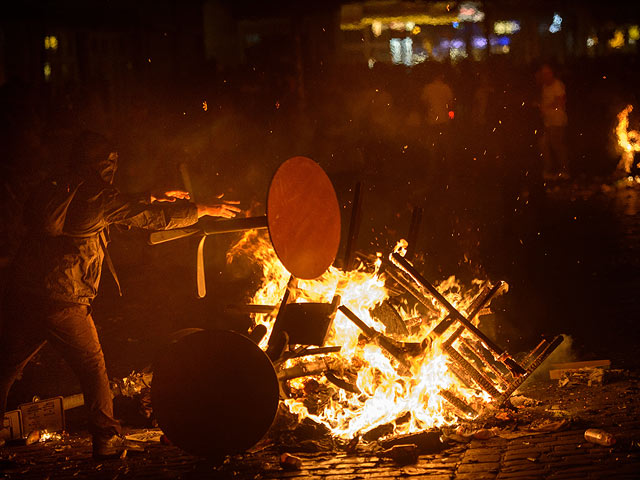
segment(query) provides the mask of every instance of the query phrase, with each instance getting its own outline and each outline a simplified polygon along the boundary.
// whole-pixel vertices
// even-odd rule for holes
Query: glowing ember
[[[332,373],[351,385],[350,389],[338,388],[323,375],[288,380],[289,396],[284,402],[290,410],[301,418],[308,417],[328,427],[334,436],[348,439],[384,424],[394,424],[394,434],[410,433],[456,423],[460,414],[439,393],[444,390],[454,394],[478,411],[491,399],[484,391],[468,388],[455,377],[449,369],[448,358],[440,349],[440,341],[448,338],[452,331],[448,330],[428,348],[419,350],[415,356],[407,356],[408,368],[375,343],[364,341],[359,328],[339,311],[334,320],[325,345],[342,347],[339,353],[314,356],[313,361],[325,359]],[[336,294],[340,296],[340,303],[356,314],[365,324],[384,335],[386,326],[371,315],[371,310],[389,299],[384,276],[380,271],[382,260],[379,255],[367,263],[361,263],[355,271],[348,272],[332,267],[320,278],[310,281],[299,281],[291,293],[292,301],[330,303]],[[262,267],[263,283],[250,301],[256,304],[279,305],[291,276],[279,261],[265,234],[258,231],[248,231],[229,253],[228,262],[240,255],[246,255]],[[446,315],[445,311],[436,305],[427,314],[424,307],[410,307],[405,303],[396,309],[407,325],[415,324],[416,317],[421,323],[411,328],[410,334],[400,335],[390,332],[385,335],[398,343],[419,345]],[[457,309],[464,313],[474,295],[464,294],[453,276],[440,284],[438,288]],[[326,393],[322,402],[308,402],[309,383]],[[256,315],[256,322],[265,324],[270,332],[277,312],[266,315]],[[286,369],[310,360],[291,359],[275,367]],[[402,254],[406,248],[406,241],[395,248]],[[474,282],[474,287],[478,289],[481,282]],[[267,340],[260,346],[265,350]]]
[[[42,430],[40,434],[39,442],[58,441],[62,440],[62,434],[54,432],[49,432],[46,430]]]
[[[616,132],[618,143],[622,150],[622,157],[618,165],[618,169],[623,170],[625,173],[629,174],[633,165],[634,157],[636,152],[640,151],[640,132],[633,130],[629,130],[629,114],[633,109],[633,105],[626,105],[628,106],[617,115],[618,120],[618,124],[616,128]]]

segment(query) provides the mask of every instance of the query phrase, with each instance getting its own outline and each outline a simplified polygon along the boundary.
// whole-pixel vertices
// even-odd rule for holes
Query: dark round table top
[[[209,458],[215,461],[222,461],[226,455],[242,452],[257,443],[269,429],[277,411],[279,400],[279,385],[273,366],[265,353],[249,339],[235,332],[218,330],[201,330],[183,336],[163,349],[154,363],[154,374],[152,384],[152,402],[155,415],[159,425],[172,443],[190,453]]]

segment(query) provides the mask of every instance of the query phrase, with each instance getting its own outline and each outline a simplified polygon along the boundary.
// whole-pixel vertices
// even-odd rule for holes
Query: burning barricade
[[[319,347],[302,346],[289,337],[290,349],[279,353],[274,362],[285,393],[284,404],[301,419],[308,418],[325,426],[334,436],[347,441],[377,430],[384,436],[396,436],[421,432],[433,428],[453,425],[464,419],[473,419],[501,405],[563,339],[543,340],[522,364],[517,363],[477,328],[478,316],[489,312],[488,305],[493,298],[507,289],[506,283],[477,284],[475,295],[464,295],[454,278],[450,278],[440,286],[446,296],[425,280],[399,252],[393,252],[388,261],[379,257],[371,264],[363,263],[356,271],[344,272],[333,267],[320,279],[298,283],[293,294],[297,303],[286,303],[270,314],[256,314],[256,321],[273,334],[283,316],[277,313],[293,305],[300,306],[317,304],[334,305],[337,290],[340,305],[335,313],[326,338]],[[236,247],[253,256],[252,249],[268,249],[268,241],[249,232]],[[280,287],[283,292],[291,289],[286,272],[274,254],[266,264],[281,272]],[[266,282],[253,298],[253,302],[273,301],[273,282]],[[408,295],[417,304],[412,307],[404,299]],[[269,271],[265,278],[277,278],[279,274]],[[271,341],[262,344],[268,353]],[[373,432],[368,438],[377,438]]]
[[[473,291],[463,292],[453,277],[435,287],[414,267],[402,241],[388,257],[359,255],[358,268],[352,268],[358,227],[359,188],[353,203],[354,208],[342,270],[333,266],[340,237],[340,217],[335,192],[323,171],[311,160],[298,157],[285,162],[276,174],[269,190],[266,217],[227,230],[221,221],[214,229],[199,231],[204,236],[222,231],[246,231],[229,253],[229,260],[243,254],[260,264],[264,281],[247,306],[238,307],[254,316],[254,329],[246,336],[227,331],[197,331],[170,344],[153,367],[152,404],[158,423],[172,442],[192,453],[220,460],[226,455],[246,451],[282,422],[273,420],[278,413],[300,426],[310,424],[348,448],[363,440],[404,438],[408,435],[433,434],[433,430],[484,416],[499,408],[561,342],[563,338],[545,339],[523,360],[517,361],[478,328],[479,317],[487,312],[491,300],[507,289],[506,283],[475,282]],[[256,229],[255,221],[268,228],[269,236]],[[391,449],[407,456],[410,448]],[[389,449],[400,444],[386,444]]]

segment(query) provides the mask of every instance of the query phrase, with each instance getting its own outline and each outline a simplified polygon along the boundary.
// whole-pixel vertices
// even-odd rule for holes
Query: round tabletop
[[[293,157],[282,164],[275,173],[270,185],[267,200],[267,222],[272,244],[279,258],[287,270],[294,276],[301,279],[313,279],[322,275],[335,261],[340,241],[341,222],[339,205],[332,183],[322,168],[314,161],[305,157]]]
[[[199,330],[181,337],[164,348],[154,364],[154,372],[151,392],[153,409],[158,423],[171,442],[190,453],[210,458],[215,461],[222,461],[226,455],[242,452],[257,443],[269,429],[277,411],[279,400],[279,385],[273,366],[265,353],[249,339],[235,332],[218,330]]]

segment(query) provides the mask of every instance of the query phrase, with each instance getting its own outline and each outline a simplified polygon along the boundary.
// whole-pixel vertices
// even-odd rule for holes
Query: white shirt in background
[[[568,120],[564,103],[564,99],[566,95],[565,87],[562,81],[558,79],[554,79],[554,81],[548,85],[543,85],[542,90],[541,109],[544,125],[548,127],[558,127],[567,125]]]
[[[421,98],[427,107],[427,125],[434,125],[442,124],[449,121],[449,112],[453,105],[453,93],[451,89],[445,82],[440,79],[436,79],[424,86]]]

